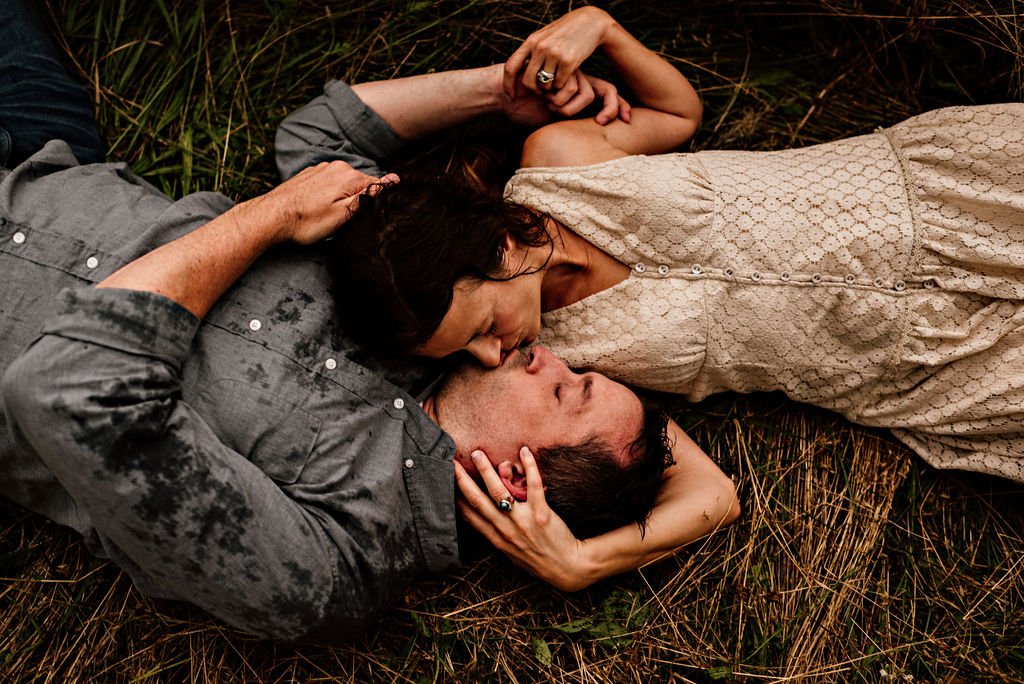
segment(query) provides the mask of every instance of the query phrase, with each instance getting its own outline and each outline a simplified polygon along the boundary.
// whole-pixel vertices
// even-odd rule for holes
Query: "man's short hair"
[[[660,486],[665,469],[674,464],[671,448],[667,435],[667,415],[645,405],[642,432],[628,448],[626,462],[622,462],[620,454],[601,438],[592,437],[579,444],[536,449],[538,464],[545,487],[545,497],[552,510],[562,518],[578,539],[592,537],[633,522],[639,526],[642,536]]]

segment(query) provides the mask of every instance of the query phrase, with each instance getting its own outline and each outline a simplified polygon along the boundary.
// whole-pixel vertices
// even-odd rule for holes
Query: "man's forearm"
[[[126,265],[98,284],[98,288],[119,288],[152,292],[167,297],[182,306],[202,319],[225,290],[269,247],[279,241],[276,232],[279,224],[270,213],[261,214],[248,205],[240,204],[195,231],[161,247]]]
[[[362,83],[351,86],[354,92],[404,139],[411,140],[459,125],[483,115],[502,111],[502,66],[498,64],[486,67],[434,73],[390,80]]]
[[[191,233],[160,247],[128,264],[98,284],[98,288],[118,288],[150,292],[167,297],[200,318],[204,317],[220,297],[268,247],[287,241],[310,244],[324,238],[348,219],[357,196],[374,178],[354,170],[342,161],[307,169],[267,194],[241,204]]]

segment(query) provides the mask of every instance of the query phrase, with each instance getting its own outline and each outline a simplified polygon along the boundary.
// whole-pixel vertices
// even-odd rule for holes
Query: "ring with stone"
[[[502,499],[497,502],[498,509],[504,513],[510,513],[513,507],[514,500],[512,497],[508,497]]]
[[[554,80],[555,75],[553,73],[549,72],[544,69],[539,69],[536,75],[537,81],[542,85],[546,85],[550,83]]]

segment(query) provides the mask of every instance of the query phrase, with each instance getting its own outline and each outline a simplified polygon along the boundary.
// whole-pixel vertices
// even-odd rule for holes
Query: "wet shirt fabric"
[[[520,169],[507,187],[512,200],[548,214],[632,269],[629,277],[615,286],[543,316],[542,340],[572,366],[588,367],[642,387],[683,394],[696,401],[718,391],[782,391],[792,398],[834,410],[860,424],[887,428],[934,467],[981,471],[1024,482],[1024,103],[945,108],[923,114],[876,133],[800,149],[769,152],[718,151],[625,158],[585,167]]]
[[[231,207],[231,201],[216,193],[198,193],[173,202],[119,163],[79,165],[65,142],[53,141],[15,169],[0,169],[0,359],[4,413],[0,421],[0,493],[81,533],[92,551],[119,564],[145,595],[190,601],[243,630],[279,638],[333,640],[363,633],[421,571],[446,571],[458,564],[451,439],[421,410],[416,393],[432,376],[378,366],[334,327],[327,275],[317,249],[285,246],[267,253],[224,295],[203,322],[169,299],[138,291],[92,288],[94,284],[139,256],[202,225]],[[333,86],[330,106],[315,103],[279,133],[291,171],[326,158],[343,158],[370,172],[398,138],[344,86]],[[368,117],[378,128],[354,132],[345,127]]]

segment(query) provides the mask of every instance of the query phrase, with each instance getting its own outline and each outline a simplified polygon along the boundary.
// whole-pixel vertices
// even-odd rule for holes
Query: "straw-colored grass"
[[[118,568],[90,557],[76,536],[6,502],[0,503],[0,682],[558,681],[579,682],[717,681],[1024,682],[1024,487],[993,478],[931,470],[888,436],[773,396],[717,397],[692,407],[672,399],[671,409],[738,485],[745,513],[735,526],[645,569],[568,596],[531,579],[497,556],[485,555],[456,576],[424,578],[376,631],[360,642],[334,647],[278,644],[239,633],[190,606],[142,598]],[[272,135],[283,114],[316,95],[326,78],[370,79],[501,60],[532,27],[565,11],[565,4],[516,0],[320,2],[289,0],[172,3],[166,0],[50,0],[71,69],[90,85],[112,158],[126,160],[171,195],[213,189],[243,198],[273,185]],[[1022,99],[1021,5],[1017,1],[913,0],[904,3],[863,0],[734,1],[696,0],[689,2],[611,2],[607,6],[621,21],[690,76],[706,102],[706,122],[693,147],[763,149],[802,145],[860,133],[939,105]],[[509,139],[500,123],[476,128],[473,139]],[[448,143],[419,147],[428,164],[447,157]]]

